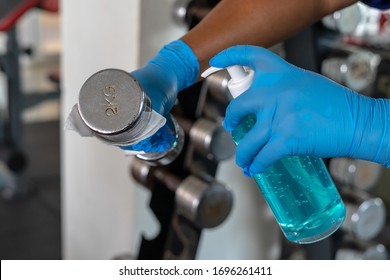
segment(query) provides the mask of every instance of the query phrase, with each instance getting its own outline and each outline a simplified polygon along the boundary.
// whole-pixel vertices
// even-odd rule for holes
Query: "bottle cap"
[[[247,90],[248,90],[252,83],[254,78],[254,71],[250,69],[246,69],[242,66],[237,65],[233,65],[226,68],[231,78],[228,83],[228,88],[233,98],[237,97]],[[204,72],[200,75],[204,78],[214,73],[225,68],[210,67]]]
[[[136,123],[144,109],[147,97],[137,81],[128,73],[122,70],[114,69],[105,69],[94,74],[85,82],[80,91],[78,106],[81,118],[90,129],[100,134],[109,135],[120,133],[130,128]]]

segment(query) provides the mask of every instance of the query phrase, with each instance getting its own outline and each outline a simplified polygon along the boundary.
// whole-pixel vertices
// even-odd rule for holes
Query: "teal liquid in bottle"
[[[286,238],[295,243],[310,243],[318,241],[327,237],[337,230],[343,222],[345,217],[345,208],[342,200],[322,160],[318,158],[303,156],[289,156],[280,160],[267,169],[264,173],[255,174],[254,178],[276,218]],[[228,89],[234,99],[249,89],[254,79],[254,72],[239,65],[233,65],[226,68],[231,78],[228,82]],[[237,145],[256,123],[256,115],[248,115],[231,134]],[[201,77],[206,77],[215,72],[222,69],[211,67],[203,73]]]
[[[302,244],[315,242],[324,239],[336,231],[344,221],[345,215],[345,208],[342,200],[322,160],[322,159],[305,156],[289,156],[280,160],[267,169],[265,173],[258,173],[253,176],[268,204],[273,212],[278,223],[287,239],[293,242]],[[256,115],[248,115],[232,133],[233,138],[236,144],[245,136],[254,125],[256,121]]]

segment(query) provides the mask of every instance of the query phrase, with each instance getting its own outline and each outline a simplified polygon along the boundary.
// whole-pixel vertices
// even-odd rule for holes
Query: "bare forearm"
[[[324,16],[342,8],[357,2],[356,0],[260,0],[223,0],[219,5],[212,10],[206,18],[199,24],[182,38],[192,49],[197,57],[201,67],[201,71],[208,67],[208,62],[210,58],[220,51],[230,46],[241,44],[245,44],[258,45],[268,47],[289,37],[303,28],[319,20]]]

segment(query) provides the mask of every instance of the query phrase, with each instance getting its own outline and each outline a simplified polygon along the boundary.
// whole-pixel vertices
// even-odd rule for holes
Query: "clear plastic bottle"
[[[255,174],[254,178],[271,209],[278,223],[287,239],[293,242],[302,244],[315,242],[326,238],[338,229],[344,221],[346,212],[344,204],[322,160],[323,159],[304,156],[289,156],[280,160],[267,169],[266,172]],[[242,66],[232,66],[227,68],[231,78],[228,86],[234,98],[248,89],[253,80],[253,72],[244,70]],[[233,138],[237,145],[256,123],[256,116],[251,114],[246,117],[232,133]],[[207,76],[212,73],[219,70],[218,68],[212,68],[201,76]]]

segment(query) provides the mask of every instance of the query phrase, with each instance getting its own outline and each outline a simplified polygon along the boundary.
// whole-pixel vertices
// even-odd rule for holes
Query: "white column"
[[[63,257],[67,259],[109,259],[119,254],[135,250],[133,223],[135,209],[134,204],[135,185],[132,181],[128,171],[129,159],[123,156],[122,152],[118,149],[104,145],[95,139],[81,137],[74,132],[62,131],[61,139],[62,173],[62,223]],[[138,66],[139,44],[140,0],[127,1],[121,0],[64,0],[61,7],[62,15],[62,42],[63,46],[62,63],[62,124],[77,101],[79,90],[86,79],[97,71],[106,68],[118,68],[131,71]]]

